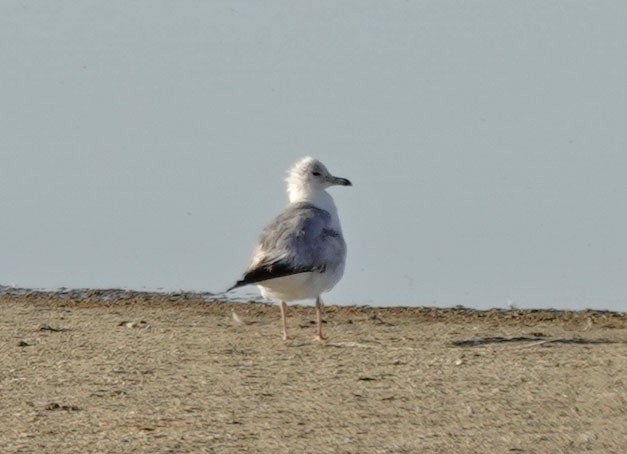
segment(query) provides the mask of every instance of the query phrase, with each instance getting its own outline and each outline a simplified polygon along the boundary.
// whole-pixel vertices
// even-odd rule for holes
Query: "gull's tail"
[[[226,291],[227,292],[240,287],[261,282],[264,281],[312,271],[325,272],[325,267],[314,268],[308,267],[295,267],[280,262],[276,262],[271,264],[263,264],[247,271],[242,278]]]

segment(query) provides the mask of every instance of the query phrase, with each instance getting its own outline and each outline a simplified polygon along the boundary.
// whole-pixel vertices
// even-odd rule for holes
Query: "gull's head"
[[[288,172],[287,180],[287,187],[291,202],[292,201],[312,195],[329,187],[334,185],[349,186],[353,186],[348,179],[334,176],[329,172],[325,165],[318,160],[310,157],[305,157],[293,165]]]

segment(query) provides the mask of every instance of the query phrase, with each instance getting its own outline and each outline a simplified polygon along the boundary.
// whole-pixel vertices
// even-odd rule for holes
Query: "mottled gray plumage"
[[[346,254],[346,245],[340,233],[331,228],[331,214],[306,202],[300,202],[291,204],[265,227],[260,236],[251,265],[242,278],[232,288],[238,287],[270,279],[306,272],[315,272],[324,273],[328,268],[334,269],[343,261]]]

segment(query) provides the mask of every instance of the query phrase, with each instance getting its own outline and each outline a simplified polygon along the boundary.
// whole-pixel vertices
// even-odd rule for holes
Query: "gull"
[[[317,326],[315,338],[321,342],[324,338],[322,331],[322,305],[321,293],[331,290],[340,280],[344,272],[346,253],[346,247],[335,203],[326,189],[334,185],[353,186],[348,179],[333,176],[320,161],[311,157],[305,157],[297,162],[290,168],[286,179],[289,204],[263,230],[254,249],[250,264],[241,279],[227,291],[250,284],[256,284],[264,298],[279,300],[284,340],[288,340],[286,321],[286,302],[307,299],[315,299]]]

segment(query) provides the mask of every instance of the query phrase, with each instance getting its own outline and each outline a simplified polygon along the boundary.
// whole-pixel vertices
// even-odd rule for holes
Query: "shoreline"
[[[115,288],[62,288],[55,290],[46,290],[0,286],[0,301],[7,299],[38,305],[73,305],[82,307],[131,305],[135,306],[174,305],[200,306],[217,313],[230,313],[235,310],[273,313],[278,310],[276,303],[252,299],[232,299],[208,292],[173,291],[169,292],[132,290]],[[481,309],[468,308],[460,305],[452,307],[422,306],[382,306],[360,305],[325,305],[324,311],[326,315],[374,314],[430,321],[445,321],[458,322],[474,320],[480,320],[504,322],[571,322],[608,323],[612,326],[627,326],[627,312],[591,309],[577,310],[551,309],[523,309],[517,308],[505,309],[501,308]],[[314,309],[310,304],[288,303],[289,312],[293,314],[306,314]]]

